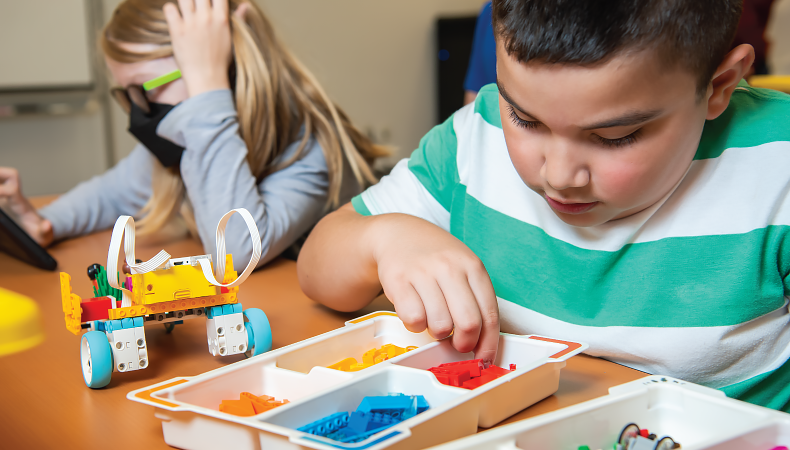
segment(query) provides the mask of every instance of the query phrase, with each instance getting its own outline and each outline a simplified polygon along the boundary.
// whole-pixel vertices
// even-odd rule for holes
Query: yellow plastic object
[[[44,340],[44,336],[39,309],[36,303],[29,298],[4,289],[0,288],[0,309],[3,313],[0,317],[0,356],[23,351],[40,344]]]
[[[64,272],[60,272],[60,279],[62,302],[62,307],[65,317],[66,329],[76,335],[79,335],[81,331],[81,298],[75,294],[73,294],[70,283],[71,276]]]
[[[790,93],[790,75],[757,75],[750,77],[748,81],[750,86],[761,88],[771,89],[787,93]]]
[[[158,270],[141,274],[132,275],[133,303],[137,305],[146,305],[183,299],[205,297],[220,294],[220,289],[208,282],[205,277],[200,266],[181,265],[165,270]],[[232,270],[232,259],[230,254],[226,256],[226,280],[228,276],[227,266]]]
[[[363,354],[362,363],[358,363],[356,359],[352,357],[344,359],[332,365],[327,368],[348,372],[354,372],[359,371],[400,355],[417,348],[413,346],[402,348],[392,344],[386,344],[379,348],[374,348],[368,351]]]

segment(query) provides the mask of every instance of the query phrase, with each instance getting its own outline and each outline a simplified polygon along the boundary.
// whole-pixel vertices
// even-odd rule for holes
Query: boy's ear
[[[740,81],[747,75],[755,59],[755,55],[753,47],[748,44],[741,44],[729,52],[717,69],[708,88],[708,112],[706,118],[708,121],[714,119],[724,112],[728,105],[732,94]]]

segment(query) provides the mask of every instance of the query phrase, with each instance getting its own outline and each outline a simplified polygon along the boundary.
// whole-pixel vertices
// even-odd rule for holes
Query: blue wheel
[[[251,308],[243,311],[248,338],[248,351],[245,353],[247,357],[257,356],[272,349],[272,339],[271,328],[267,317],[261,309]]]
[[[96,331],[90,331],[82,335],[80,349],[81,363],[83,375],[85,383],[89,388],[96,389],[104,387],[109,384],[113,368],[113,362],[112,351],[106,335],[102,332]]]

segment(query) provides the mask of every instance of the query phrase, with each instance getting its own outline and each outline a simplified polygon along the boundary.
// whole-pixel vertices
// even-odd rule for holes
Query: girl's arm
[[[129,155],[106,172],[80,184],[50,204],[39,210],[39,214],[51,222],[55,240],[86,234],[111,227],[120,215],[136,215],[148,200],[151,194],[151,179],[153,156],[143,145],[137,145]]]
[[[258,265],[264,264],[278,255],[319,220],[325,211],[328,183],[326,163],[320,146],[313,142],[306,151],[304,157],[290,166],[267,177],[261,182],[257,182],[247,162],[247,148],[238,131],[237,113],[230,90],[214,90],[191,97],[172,110],[159,125],[158,134],[186,148],[180,166],[182,177],[193,208],[200,237],[207,253],[215,254],[215,233],[217,224],[222,215],[233,208],[246,208],[255,218],[262,240],[262,256]],[[234,254],[234,264],[243,269],[251,254],[249,235],[242,219],[232,218],[226,231],[227,251]],[[282,157],[289,158],[297,148],[295,144]]]

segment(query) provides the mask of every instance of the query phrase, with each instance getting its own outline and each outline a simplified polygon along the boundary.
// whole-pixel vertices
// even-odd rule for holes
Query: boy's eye
[[[512,121],[516,126],[521,128],[528,129],[535,129],[541,122],[524,120],[518,116],[514,108],[510,105],[508,105],[509,114]]]
[[[593,134],[594,141],[595,140],[602,145],[615,148],[631,145],[635,143],[638,139],[640,130],[636,130],[630,134],[621,138],[611,139],[604,138],[600,136]]]

